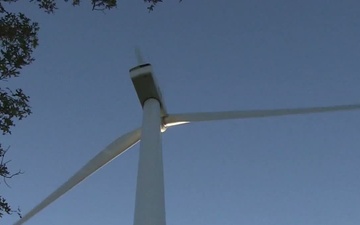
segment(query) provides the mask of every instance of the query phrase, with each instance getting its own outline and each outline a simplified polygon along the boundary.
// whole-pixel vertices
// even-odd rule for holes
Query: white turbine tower
[[[360,110],[360,104],[341,105],[322,107],[264,110],[232,111],[222,112],[195,113],[177,114],[168,114],[165,107],[160,90],[153,74],[151,65],[147,63],[143,63],[139,52],[137,52],[137,57],[140,65],[135,67],[130,70],[130,75],[143,109],[143,120],[141,129],[137,129],[128,133],[117,139],[99,153],[63,184],[18,221],[13,225],[19,225],[25,222],[82,181],[103,166],[138,142],[141,138],[135,205],[134,225],[165,225],[165,210],[164,187],[161,135],[168,127],[193,122],[219,120],[252,118],[282,116],[289,115],[319,113],[341,111],[356,110]]]

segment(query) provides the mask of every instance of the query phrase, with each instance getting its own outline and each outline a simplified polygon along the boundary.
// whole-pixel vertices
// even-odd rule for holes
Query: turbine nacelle
[[[146,64],[142,64],[131,69],[130,70],[130,76],[131,78],[139,99],[142,106],[143,107],[146,100],[153,98],[154,99],[158,100],[160,104],[161,116],[161,117],[165,117],[167,114],[165,106],[160,89],[157,83],[156,79],[152,70],[152,68],[151,64],[147,63]]]

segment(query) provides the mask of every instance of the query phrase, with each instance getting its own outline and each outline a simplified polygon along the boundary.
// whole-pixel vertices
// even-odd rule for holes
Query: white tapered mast
[[[151,98],[146,101],[143,107],[143,118],[141,139],[138,170],[135,207],[134,220],[134,225],[165,225],[165,209],[164,186],[163,164],[162,157],[161,132],[160,130],[161,122],[160,104],[158,100]]]

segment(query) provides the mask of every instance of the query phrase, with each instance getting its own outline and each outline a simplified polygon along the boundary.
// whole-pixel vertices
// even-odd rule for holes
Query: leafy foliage
[[[34,60],[32,57],[33,50],[38,44],[37,33],[39,29],[38,24],[33,22],[22,13],[16,13],[7,12],[3,6],[4,1],[6,3],[16,2],[16,0],[2,0],[0,3],[0,81],[3,83],[10,78],[19,76],[21,69],[25,66],[31,64]],[[10,88],[0,86],[0,128],[2,135],[11,134],[11,127],[15,126],[15,120],[20,120],[31,114],[30,106],[28,105],[29,97],[23,93],[22,89],[11,90]],[[8,161],[5,161],[5,155],[8,149],[4,149],[0,143],[0,176],[4,179],[3,183],[7,184],[6,179],[11,178],[15,175],[21,174],[20,172],[12,174],[8,168]],[[5,214],[17,213],[20,216],[20,210],[13,210],[4,197],[0,195],[0,218]]]
[[[23,13],[14,13],[6,10],[5,5],[12,3],[21,2],[18,0],[0,0],[0,80],[1,84],[11,78],[19,76],[22,68],[30,64],[35,60],[32,55],[39,42],[38,38],[39,24],[34,22]],[[10,90],[10,88],[0,86],[0,129],[2,135],[11,134],[11,130],[17,120],[21,120],[31,114],[31,109],[29,105],[29,96],[25,95],[21,89]],[[0,142],[0,175],[4,180],[6,185],[6,179],[11,178],[16,175],[21,174],[21,171],[14,173],[10,173],[7,165],[9,161],[4,161],[6,153],[8,149],[4,149]],[[27,1],[33,3],[46,13],[54,13],[57,8],[56,0],[29,0]],[[91,0],[92,10],[108,10],[117,6],[117,0]],[[20,216],[20,209],[14,210],[0,194],[0,218],[5,214],[11,214],[15,212]],[[154,10],[154,6],[164,0],[143,0],[149,6],[146,8],[150,11]],[[63,0],[70,3],[75,6],[80,5],[81,0]]]
[[[4,90],[0,89],[0,129],[3,133],[3,135],[11,133],[10,128],[15,125],[13,120],[16,118],[20,120],[28,116],[31,112],[30,106],[28,105],[29,97],[25,95],[21,89],[16,89],[14,92],[8,88]]]
[[[11,174],[8,169],[7,164],[11,161],[4,161],[5,159],[5,155],[8,149],[4,150],[0,143],[0,176],[3,177],[4,183],[8,186],[7,182],[6,184],[6,179],[11,178],[16,175],[18,175],[22,173],[23,172],[19,171],[16,173]],[[13,210],[7,202],[6,199],[1,196],[0,197],[0,218],[2,217],[4,213],[9,214],[15,213],[18,214],[19,217],[21,217],[20,210],[21,209]]]
[[[37,23],[32,23],[31,20],[21,13],[16,14],[14,13],[5,12],[3,17],[0,18],[0,41],[1,39],[0,48],[0,79],[3,80],[15,76],[19,76],[19,70],[24,66],[28,65],[35,60],[32,57],[33,49],[37,47],[38,43],[37,33],[39,28]]]

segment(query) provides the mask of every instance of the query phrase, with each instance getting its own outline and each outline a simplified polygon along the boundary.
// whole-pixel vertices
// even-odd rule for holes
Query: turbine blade
[[[135,53],[137,60],[138,65],[146,64],[145,63],[145,62],[141,53],[141,52],[140,48],[136,47],[135,48]]]
[[[137,129],[120,137],[110,144],[104,150],[99,153],[86,164],[67,181],[47,197],[22,218],[13,225],[21,225],[50,204],[82,181],[103,166],[119,155],[124,152],[135,144],[140,140],[141,129]]]
[[[238,111],[216,112],[192,113],[176,114],[170,115],[164,118],[164,122],[166,127],[167,127],[194,122],[206,121],[217,120],[238,119],[251,118],[268,117],[281,116],[301,114],[306,114],[319,113],[341,111],[360,110],[360,104],[353,104],[351,105],[341,105],[322,107],[300,108],[286,109],[264,110],[258,110]]]

